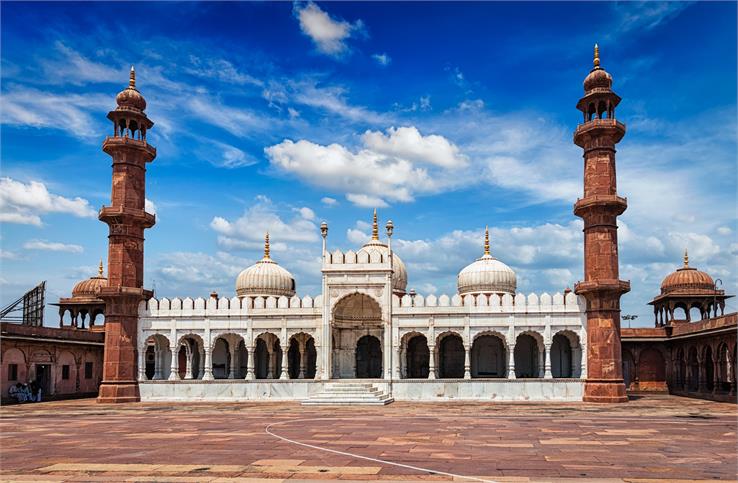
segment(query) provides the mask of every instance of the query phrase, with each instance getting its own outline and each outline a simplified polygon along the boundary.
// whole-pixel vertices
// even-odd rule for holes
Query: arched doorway
[[[455,333],[444,336],[441,340],[439,346],[439,378],[464,378],[464,365],[465,351],[461,337]]]
[[[707,390],[711,392],[714,388],[714,367],[713,352],[711,346],[706,346],[704,352],[703,363],[705,367],[705,386]]]
[[[502,339],[495,335],[483,335],[476,338],[473,343],[471,353],[471,376],[474,378],[501,378],[505,376],[505,348]]]
[[[684,352],[682,348],[680,348],[677,353],[676,372],[676,384],[677,388],[682,389],[686,388],[686,379],[687,381],[686,372],[686,362]]]
[[[697,353],[697,349],[695,347],[691,347],[689,351],[689,356],[688,391],[697,391],[699,387],[699,371],[700,367]]]
[[[550,352],[552,377],[557,378],[569,378],[573,377],[573,357],[571,344],[568,338],[562,334],[556,334],[553,338]]]
[[[420,333],[411,337],[407,342],[406,357],[406,378],[420,378],[427,379],[429,375],[429,365],[430,355],[426,337]]]
[[[516,378],[535,378],[539,377],[539,353],[537,341],[534,337],[528,334],[522,334],[517,337],[514,353],[514,357]]]
[[[635,383],[635,377],[636,373],[635,368],[635,361],[631,351],[627,349],[622,349],[622,365],[624,384],[627,391],[635,388],[631,386]]]
[[[382,352],[380,342],[378,338],[370,335],[365,335],[358,340],[355,353],[356,378],[382,378]]]
[[[303,333],[298,333],[291,337],[288,353],[288,374],[290,379],[313,379],[315,376],[317,354],[316,352],[313,338],[309,334]]]
[[[381,377],[384,368],[383,353],[384,332],[381,307],[378,302],[370,296],[360,293],[354,293],[344,297],[337,302],[333,310],[332,325],[332,339],[333,377],[340,378],[370,377],[374,378]]]

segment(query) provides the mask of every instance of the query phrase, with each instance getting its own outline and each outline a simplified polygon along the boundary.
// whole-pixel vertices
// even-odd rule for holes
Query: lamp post
[[[631,321],[636,319],[640,316],[636,315],[624,314],[621,318],[628,321],[628,328],[631,328],[630,320]]]

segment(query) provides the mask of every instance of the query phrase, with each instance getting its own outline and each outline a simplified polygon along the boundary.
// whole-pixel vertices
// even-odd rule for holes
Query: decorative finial
[[[378,224],[377,217],[377,211],[375,207],[373,215],[372,236],[372,240],[379,240]]]
[[[684,258],[683,257],[684,264],[684,268],[688,268],[689,267],[689,263],[688,252],[686,248],[685,247]]]
[[[98,276],[101,277],[103,276],[103,263],[102,258],[101,258],[98,269]]]
[[[269,234],[267,231],[265,235],[264,255],[264,259],[270,259],[270,245]]]
[[[490,255],[490,249],[489,234],[489,230],[487,225],[485,228],[485,236],[484,251],[484,255]]]
[[[136,83],[135,74],[135,70],[133,65],[132,65],[130,70],[129,87],[134,89],[136,88],[135,81]]]
[[[593,64],[594,62],[594,68],[597,69],[600,67],[599,47],[597,43],[595,43],[594,48],[594,59]]]

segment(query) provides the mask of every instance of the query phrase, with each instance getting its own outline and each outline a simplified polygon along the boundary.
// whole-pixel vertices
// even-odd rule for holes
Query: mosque
[[[137,89],[132,68],[129,86],[117,95],[117,107],[108,114],[114,133],[103,141],[103,150],[113,158],[112,204],[101,209],[98,218],[110,226],[107,278],[102,273],[75,286],[72,297],[59,300],[60,315],[72,313],[75,328],[88,314],[93,331],[96,317],[104,316],[104,354],[98,402],[294,400],[307,404],[386,404],[396,400],[562,401],[627,402],[626,390],[667,391],[702,397],[736,400],[736,314],[723,314],[727,296],[708,275],[689,266],[685,255],[684,266],[665,278],[661,294],[652,301],[656,321],[653,329],[620,329],[620,298],[631,286],[619,278],[617,218],[627,207],[627,200],[616,193],[615,146],[625,135],[625,126],[614,115],[621,98],[612,90],[612,76],[601,67],[597,45],[593,67],[584,81],[584,95],[577,104],[584,121],[575,128],[574,141],[584,152],[584,196],[574,204],[574,214],[584,220],[584,280],[562,293],[518,294],[515,273],[490,246],[488,230],[480,244],[480,256],[458,272],[456,294],[426,296],[407,290],[408,270],[392,247],[393,223],[387,220],[382,231],[375,209],[370,239],[362,246],[345,252],[329,249],[328,224],[322,222],[322,287],[319,294],[300,293],[292,273],[271,256],[269,234],[265,236],[263,258],[237,275],[232,295],[212,293],[204,298],[154,298],[151,291],[143,288],[144,230],[154,226],[156,218],[144,210],[146,165],[156,158],[156,149],[145,140],[154,123],[145,115],[146,101]],[[691,322],[689,312],[695,306],[699,314]],[[686,321],[678,317],[678,310],[686,310]]]

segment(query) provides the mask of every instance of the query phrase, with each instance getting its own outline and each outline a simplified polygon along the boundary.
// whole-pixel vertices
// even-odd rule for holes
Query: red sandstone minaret
[[[101,208],[98,218],[109,226],[108,285],[101,289],[99,296],[106,304],[105,340],[103,376],[98,398],[100,403],[134,402],[139,400],[136,365],[137,312],[139,303],[151,297],[153,292],[143,289],[144,229],[152,227],[155,223],[155,216],[145,212],[145,182],[146,164],[156,157],[156,149],[146,142],[146,133],[153,125],[144,112],[147,103],[135,87],[135,70],[131,68],[129,86],[116,96],[117,107],[106,116],[114,123],[114,136],[105,138],[102,150],[111,156],[113,169],[111,205]]]
[[[577,103],[577,108],[584,113],[584,123],[579,125],[574,134],[574,143],[584,149],[584,197],[575,203],[574,214],[584,219],[584,280],[576,285],[575,291],[587,299],[587,377],[584,390],[584,401],[597,402],[627,402],[622,372],[620,332],[620,296],[630,290],[629,282],[619,280],[618,246],[617,239],[617,216],[623,213],[628,205],[626,199],[618,196],[616,187],[615,146],[625,134],[625,125],[615,120],[615,109],[621,98],[611,90],[612,78],[600,65],[598,46],[595,44],[594,67],[584,81],[585,96]]]

